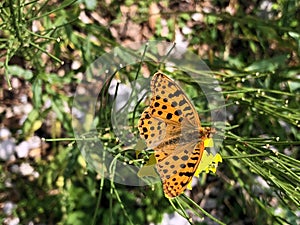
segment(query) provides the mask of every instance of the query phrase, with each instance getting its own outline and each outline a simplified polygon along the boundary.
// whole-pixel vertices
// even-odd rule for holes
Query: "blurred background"
[[[111,0],[101,1],[51,0],[13,1],[0,1],[0,179],[0,222],[4,224],[165,224],[300,224],[300,147],[300,23],[300,2],[296,0],[288,1],[246,1],[240,0],[176,1],[117,1]],[[223,145],[220,150],[223,160],[216,174],[202,174],[192,190],[173,200],[165,199],[160,183],[151,186],[135,187],[121,185],[105,179],[86,162],[74,140],[71,111],[74,95],[90,64],[99,57],[117,47],[150,40],[160,40],[174,42],[184,51],[188,50],[199,56],[213,72],[221,87],[227,113]],[[101,140],[103,149],[117,154],[121,152],[124,158],[134,160],[135,146],[126,147],[127,152],[113,132],[110,120],[111,103],[103,100],[114,94],[109,83],[103,85],[100,104],[96,138]],[[157,65],[145,63],[143,67],[139,64],[117,70],[114,77],[126,88],[120,87],[118,94],[122,95],[136,78],[137,71],[141,68],[139,76],[149,77],[157,71]],[[201,115],[205,115],[205,105],[199,99],[192,83],[175,73],[172,78],[179,80]],[[132,118],[133,130],[138,137],[136,125],[140,115],[149,102],[145,101],[138,105]],[[146,161],[134,161],[139,167]]]

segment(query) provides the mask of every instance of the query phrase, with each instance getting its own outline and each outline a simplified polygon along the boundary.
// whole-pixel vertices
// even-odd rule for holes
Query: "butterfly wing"
[[[171,198],[175,197],[181,194],[186,188],[192,179],[195,172],[201,160],[204,149],[204,142],[200,141],[194,146],[188,145],[182,146],[183,148],[181,152],[183,153],[169,157],[164,161],[163,160],[164,164],[162,168],[160,164],[157,164],[157,172],[161,175],[163,183],[163,188],[165,195]],[[173,165],[178,163],[179,160],[180,162],[179,166],[180,168],[178,171],[173,169],[169,165]],[[185,154],[190,148],[194,148],[192,154]],[[170,175],[167,170],[170,168],[173,174]]]
[[[168,77],[162,73],[158,72],[153,77],[151,81],[151,87],[152,95],[151,103],[149,107],[149,111],[152,117],[157,117],[163,119],[166,123],[175,122],[180,126],[180,123],[185,119],[190,121],[190,123],[200,127],[201,125],[200,120],[196,111],[194,107],[188,98],[180,87],[172,80]]]
[[[149,106],[142,114],[140,118],[138,123],[138,127],[140,135],[145,141],[147,145],[148,148],[152,148],[152,149],[161,143],[163,139],[164,139],[167,132],[166,131],[166,126],[165,122],[161,119],[157,117],[152,117],[149,111]]]
[[[202,157],[204,146],[200,136],[199,130],[201,127],[198,115],[194,107],[181,88],[172,80],[162,73],[158,72],[153,77],[151,81],[151,88],[152,96],[150,105],[143,113],[139,122],[139,129],[141,136],[146,142],[148,147],[154,149],[157,162],[156,168],[163,182],[163,186],[165,194],[170,197],[174,197],[180,194],[185,190],[187,185],[192,178]]]

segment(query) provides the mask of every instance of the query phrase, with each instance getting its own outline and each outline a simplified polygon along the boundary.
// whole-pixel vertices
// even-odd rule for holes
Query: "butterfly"
[[[140,118],[138,123],[138,127],[141,138],[145,140],[147,147],[153,149],[156,161],[156,169],[163,183],[163,189],[166,197],[173,198],[184,192],[193,177],[200,162],[205,148],[204,143],[215,131],[208,127],[202,127],[200,121],[199,117],[192,103],[178,84],[161,72],[156,72],[153,77],[150,84],[152,96],[150,105],[145,109]]]

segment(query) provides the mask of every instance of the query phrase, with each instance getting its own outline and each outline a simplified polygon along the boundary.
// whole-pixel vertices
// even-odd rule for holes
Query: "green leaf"
[[[8,73],[8,74],[20,77],[25,79],[26,80],[30,80],[33,76],[33,74],[31,70],[26,70],[21,67],[17,65],[11,65],[7,67]]]
[[[40,79],[36,79],[32,86],[33,98],[34,106],[37,108],[41,108],[42,104],[42,80]]]
[[[272,72],[284,65],[286,64],[286,59],[287,61],[288,57],[287,55],[280,55],[272,58],[254,62],[252,64],[245,68],[245,71],[254,72],[258,71],[261,72]]]
[[[67,224],[78,225],[82,224],[83,221],[86,215],[86,213],[82,211],[73,211],[75,212],[71,212],[68,216],[67,220]]]
[[[28,116],[24,123],[23,127],[23,131],[25,135],[30,135],[35,131],[41,127],[42,123],[42,121],[40,119],[40,114],[38,110],[37,109],[33,109],[28,115]]]
[[[288,81],[288,84],[291,92],[293,92],[297,90],[300,90],[300,82]]]

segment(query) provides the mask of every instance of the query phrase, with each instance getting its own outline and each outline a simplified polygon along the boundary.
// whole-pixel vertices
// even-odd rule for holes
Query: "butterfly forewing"
[[[175,122],[180,123],[185,119],[189,120],[189,121],[196,126],[200,126],[200,121],[197,113],[194,108],[194,107],[180,87],[172,80],[169,77],[159,72],[153,76],[151,83],[151,89],[153,97],[150,105],[150,112],[152,116],[161,118],[165,120],[166,122],[171,121]]]
[[[165,138],[166,134],[167,131],[165,121],[157,117],[153,117],[150,113],[148,107],[142,114],[140,119],[139,120],[138,127],[140,135],[145,141],[147,145],[148,148],[153,148],[160,144]]]

